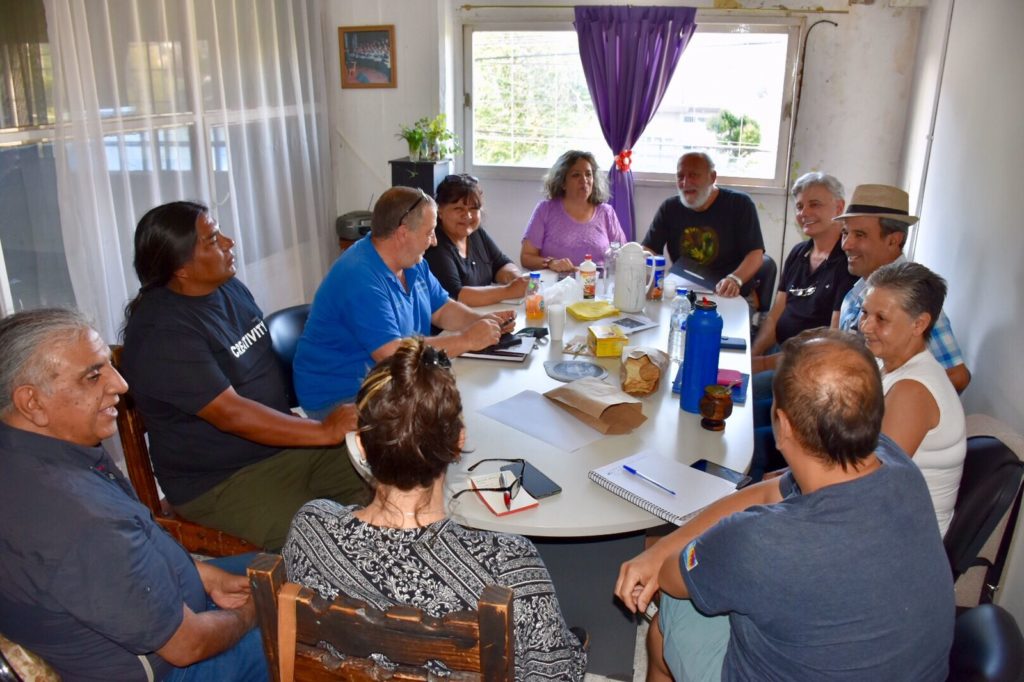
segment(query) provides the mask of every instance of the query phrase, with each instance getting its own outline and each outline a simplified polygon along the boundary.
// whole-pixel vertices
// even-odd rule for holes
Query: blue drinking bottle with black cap
[[[714,302],[705,298],[697,302],[687,319],[683,366],[683,374],[680,395],[680,409],[699,415],[699,404],[706,386],[717,384],[719,356],[723,326],[723,321]]]

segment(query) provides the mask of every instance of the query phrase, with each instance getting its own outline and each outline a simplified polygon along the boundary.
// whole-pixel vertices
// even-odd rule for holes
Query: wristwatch
[[[733,273],[729,273],[731,274],[726,275],[726,278],[731,280],[736,283],[736,285],[741,289],[744,284],[743,280]]]
[[[551,257],[545,257],[543,260],[543,268],[547,269],[550,268],[550,264],[554,259]]]

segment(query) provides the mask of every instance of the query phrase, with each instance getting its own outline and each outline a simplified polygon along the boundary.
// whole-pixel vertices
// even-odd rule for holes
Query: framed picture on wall
[[[397,74],[395,60],[394,24],[377,26],[339,27],[339,41],[342,88],[395,88],[397,84]]]

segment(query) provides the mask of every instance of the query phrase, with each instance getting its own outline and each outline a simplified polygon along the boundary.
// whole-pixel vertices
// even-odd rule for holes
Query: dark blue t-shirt
[[[784,500],[773,505],[757,506],[725,518],[686,547],[680,558],[681,570],[694,604],[703,614],[729,614],[731,635],[723,667],[722,680],[946,680],[955,613],[951,574],[924,479],[916,465],[884,434],[875,452],[883,466],[864,477],[802,495],[789,472],[780,481]]]
[[[4,464],[0,482],[0,632],[43,657],[66,680],[146,680],[145,664],[161,679],[172,667],[153,652],[166,644],[182,622],[184,603],[197,613],[206,610],[207,599],[197,570],[189,554],[160,528],[102,447],[83,447],[0,424],[0,457]]]
[[[163,287],[146,293],[126,325],[121,368],[149,432],[150,451],[157,479],[172,505],[184,504],[217,485],[242,468],[275,455],[281,448],[266,446],[222,431],[196,415],[229,386],[239,395],[283,413],[289,413],[286,384],[281,366],[272,350],[270,337],[261,311],[247,288],[234,277],[207,296],[183,296]]]

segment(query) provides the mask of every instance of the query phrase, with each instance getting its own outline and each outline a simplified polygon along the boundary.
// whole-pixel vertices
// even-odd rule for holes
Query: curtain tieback
[[[615,157],[614,161],[616,166],[621,172],[625,172],[630,169],[632,152],[631,150],[623,150]]]

